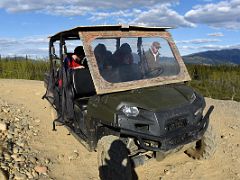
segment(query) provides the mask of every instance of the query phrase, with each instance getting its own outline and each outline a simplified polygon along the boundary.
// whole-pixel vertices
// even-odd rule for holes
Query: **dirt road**
[[[52,132],[52,124],[49,106],[46,100],[42,100],[41,98],[45,91],[43,86],[43,82],[38,81],[18,80],[10,80],[0,79],[0,98],[10,104],[21,105],[29,112],[29,116],[34,117],[35,121],[38,125],[36,127],[38,132],[38,136],[32,138],[30,144],[32,148],[37,150],[40,156],[50,159],[51,163],[49,166],[49,176],[57,180],[73,180],[98,179],[97,156],[96,152],[90,153],[63,127],[58,127],[56,132]],[[148,180],[166,179],[240,179],[240,103],[232,101],[224,101],[209,99],[207,97],[207,106],[214,105],[215,109],[211,117],[211,122],[217,134],[218,147],[215,155],[212,159],[203,161],[196,161],[191,159],[184,154],[178,154],[167,158],[161,162],[151,161],[142,166],[135,169],[139,179],[150,179]]]

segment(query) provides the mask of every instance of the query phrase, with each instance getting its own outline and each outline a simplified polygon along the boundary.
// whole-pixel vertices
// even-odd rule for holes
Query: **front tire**
[[[128,150],[125,145],[117,136],[109,135],[110,136],[105,136],[99,140],[97,148],[98,154],[98,159],[99,175],[102,180],[131,180],[132,178],[132,169],[130,161],[130,159],[128,156]]]
[[[212,128],[213,127],[209,125],[209,126],[202,138],[203,139],[201,139],[197,141],[195,146],[186,150],[185,153],[190,157],[194,159],[203,160],[203,159],[207,159],[211,158],[214,154],[216,150],[216,138]]]

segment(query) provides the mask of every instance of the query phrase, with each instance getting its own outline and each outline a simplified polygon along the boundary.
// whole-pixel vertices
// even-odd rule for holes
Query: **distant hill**
[[[195,53],[190,55],[184,56],[183,57],[184,62],[188,64],[209,64],[213,65],[224,64],[231,64],[240,65],[240,49],[226,49],[224,50],[220,50],[210,51]]]

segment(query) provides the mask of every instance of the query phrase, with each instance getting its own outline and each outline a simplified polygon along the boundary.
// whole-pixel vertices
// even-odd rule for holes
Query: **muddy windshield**
[[[99,71],[102,77],[107,81],[111,83],[116,83],[132,81],[153,78],[160,76],[173,76],[177,75],[180,71],[180,67],[173,54],[167,40],[163,38],[159,37],[132,37],[130,38],[115,38],[95,39],[92,43],[93,48],[95,57],[98,65]]]

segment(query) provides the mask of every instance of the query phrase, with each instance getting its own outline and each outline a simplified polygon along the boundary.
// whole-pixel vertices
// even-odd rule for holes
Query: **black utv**
[[[132,179],[132,168],[142,164],[148,159],[155,158],[160,161],[167,155],[181,150],[195,159],[205,159],[213,155],[215,151],[215,137],[209,124],[209,117],[213,109],[212,105],[203,116],[205,102],[204,97],[185,84],[191,80],[184,63],[170,34],[167,30],[170,27],[147,27],[115,25],[117,26],[97,26],[79,27],[58,33],[50,37],[49,47],[50,71],[45,74],[45,86],[47,90],[43,98],[47,99],[58,114],[52,125],[55,131],[55,125],[63,125],[90,151],[97,151],[100,179]],[[85,68],[71,68],[66,66],[65,59],[72,56],[73,51],[76,46],[83,46],[85,54],[84,62],[80,63]]]

